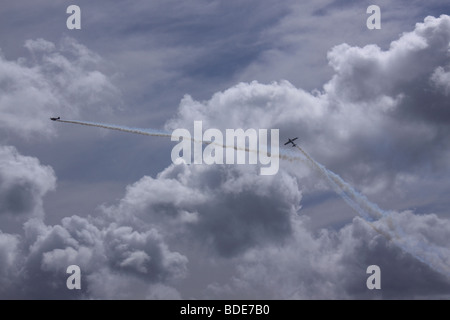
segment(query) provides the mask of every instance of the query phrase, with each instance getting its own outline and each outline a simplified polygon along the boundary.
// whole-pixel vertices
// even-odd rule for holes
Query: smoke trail
[[[335,173],[329,170],[315,160],[304,150],[300,147],[296,146],[298,150],[302,153],[304,157],[300,157],[289,149],[280,148],[279,154],[271,154],[271,156],[292,162],[300,161],[308,164],[322,176],[339,196],[360,216],[376,231],[384,236],[404,251],[410,254],[420,261],[442,274],[450,277],[450,272],[448,266],[445,262],[445,258],[440,247],[415,239],[404,232],[400,226],[394,224],[392,218],[393,212],[385,211],[380,208],[375,204],[371,202]],[[132,128],[128,127],[91,122],[72,120],[55,120],[59,122],[77,124],[87,126],[96,127],[143,135],[161,137],[171,137],[172,133],[151,129]],[[260,150],[252,150],[248,148],[240,148],[234,145],[229,145],[221,144],[215,141],[211,142],[207,141],[198,141],[189,136],[182,138],[189,139],[195,143],[212,144],[225,148],[232,148],[236,150],[242,150],[259,154]],[[376,226],[374,222],[384,223],[380,226],[388,227],[387,231]],[[383,222],[383,219],[387,220],[387,224]]]
[[[341,196],[345,202],[359,214],[374,230],[383,235],[401,249],[427,265],[434,270],[450,278],[450,271],[444,255],[440,247],[434,245],[429,243],[425,243],[422,239],[415,238],[405,233],[401,227],[393,222],[392,217],[394,213],[389,211],[384,211],[375,204],[369,201],[366,197],[362,195],[335,173],[327,169],[322,165],[316,161],[305,151],[297,145],[297,149],[309,160],[311,165],[327,180],[337,194]],[[374,221],[381,221],[382,217],[387,220],[387,224],[388,230],[383,230],[375,226]]]
[[[162,131],[153,129],[133,128],[123,126],[92,122],[87,121],[69,120],[61,120],[59,119],[54,121],[81,125],[101,128],[120,131],[124,132],[157,137],[172,137],[172,134],[166,131]],[[258,150],[249,149],[248,147],[242,148],[235,145],[229,145],[220,143],[216,141],[201,141],[197,140],[190,136],[187,137],[183,136],[184,139],[188,139],[195,143],[212,144],[224,148],[228,148],[233,149],[237,151],[244,151],[250,153],[262,154],[265,153]],[[302,158],[290,151],[285,149],[281,148],[279,153],[271,153],[267,146],[267,154],[263,155],[268,156],[277,157],[281,159],[293,162],[294,161],[300,161],[305,162],[306,159]]]
[[[335,173],[327,169],[315,160],[305,151],[300,146],[296,146],[310,162],[313,166],[329,183],[333,187],[334,191],[340,195],[348,205],[354,209],[357,213],[367,221],[374,221],[384,216],[384,211],[375,204],[371,203],[367,198],[359,193],[351,186]]]
[[[111,125],[100,123],[90,122],[86,121],[68,120],[54,120],[59,122],[77,124],[87,126],[103,128],[113,130],[137,134],[145,135],[149,136],[170,137],[171,137],[171,134],[167,132],[150,129],[133,128],[120,126],[116,125]]]

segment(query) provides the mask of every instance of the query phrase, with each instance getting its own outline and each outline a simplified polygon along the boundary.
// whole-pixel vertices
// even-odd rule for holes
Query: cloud
[[[366,103],[378,99],[383,96],[394,98],[400,96],[402,98],[398,107],[402,117],[407,112],[422,116],[426,112],[430,114],[429,106],[424,101],[433,101],[437,108],[431,113],[434,117],[448,109],[446,101],[442,99],[444,92],[433,90],[428,93],[430,87],[429,78],[435,72],[448,64],[448,57],[450,34],[450,17],[445,14],[438,18],[428,16],[423,23],[417,23],[414,31],[405,33],[397,40],[392,42],[388,50],[382,51],[377,45],[368,45],[362,48],[352,47],[346,44],[335,46],[328,54],[329,63],[336,73],[333,78],[325,87],[326,91],[334,98],[347,102],[355,102],[362,101]],[[401,104],[406,100],[408,101],[408,105]],[[421,86],[421,90],[417,89]]]
[[[432,75],[430,79],[437,88],[438,89],[442,89],[444,92],[447,96],[450,92],[450,72],[446,72],[444,68],[440,66],[436,68]]]
[[[177,230],[194,241],[205,244],[215,250],[211,252],[227,257],[236,255],[255,245],[261,245],[267,242],[276,242],[281,243],[291,235],[290,217],[296,214],[301,198],[296,181],[284,173],[271,177],[258,176],[255,171],[244,168],[217,166],[203,166],[171,165],[155,178],[145,177],[127,189],[127,193],[117,206],[105,208],[109,215],[119,219],[132,220],[138,219],[147,223],[155,223],[161,226],[162,230]]]
[[[58,46],[53,43],[43,39],[29,40],[25,41],[25,47],[29,52],[30,58],[20,58],[15,61],[7,60],[4,56],[0,56],[0,89],[3,93],[0,97],[0,111],[2,115],[0,122],[0,128],[24,137],[30,137],[35,134],[47,136],[54,133],[55,128],[49,125],[49,117],[59,115],[67,117],[74,117],[89,113],[94,114],[103,112],[105,114],[113,108],[120,106],[120,95],[118,90],[107,75],[100,71],[104,63],[100,57],[71,38],[64,38]]]
[[[95,218],[75,216],[63,218],[59,224],[49,225],[44,222],[43,197],[56,187],[56,178],[52,168],[41,164],[36,158],[21,155],[14,147],[2,146],[0,150],[0,212],[3,217],[18,217],[23,227],[23,233],[5,233],[0,230],[0,296],[4,298],[63,298],[67,299],[87,297],[93,298],[144,297],[179,297],[177,291],[171,287],[171,282],[186,277],[188,260],[185,256],[169,248],[160,232],[151,224],[119,224],[103,213]],[[67,267],[74,264],[79,265],[82,273],[82,292],[68,290],[66,286]],[[110,283],[105,284],[96,278],[109,279]],[[117,291],[108,292],[107,286],[115,287]],[[135,293],[138,287],[142,292]],[[151,285],[151,291],[145,284]]]
[[[13,285],[15,285],[13,279],[17,276],[19,260],[18,248],[19,244],[19,237],[15,235],[7,234],[0,231],[0,296],[8,296],[8,288]]]
[[[124,197],[117,206],[103,208],[109,216],[140,225],[153,224],[162,232],[169,243],[178,243],[182,238],[189,246],[178,245],[191,261],[191,256],[198,258],[197,270],[190,270],[191,276],[210,268],[217,268],[217,264],[231,261],[234,267],[230,276],[209,283],[198,296],[188,292],[183,297],[246,299],[330,299],[381,298],[385,299],[414,298],[446,298],[450,293],[450,280],[437,270],[448,270],[450,251],[445,240],[448,236],[448,221],[433,214],[419,215],[409,212],[391,212],[371,226],[358,216],[341,228],[313,231],[309,225],[309,218],[303,215],[300,206],[301,194],[297,180],[282,171],[279,175],[267,177],[258,176],[248,167],[203,166],[171,165],[156,178],[146,177],[129,187]],[[371,291],[366,288],[367,267],[374,264],[381,267],[382,291]],[[139,254],[134,262],[139,265],[145,260]],[[384,235],[390,233],[392,239]]]
[[[293,240],[282,247],[273,245],[249,250],[238,263],[236,275],[226,284],[211,284],[207,290],[208,297],[215,298],[278,299],[381,299],[444,298],[450,294],[450,282],[448,278],[434,271],[411,255],[404,252],[397,246],[375,231],[362,219],[357,217],[349,224],[337,231],[323,229],[317,236],[308,231],[306,221],[297,222]],[[381,290],[368,290],[365,282],[369,276],[366,272],[368,265],[379,265],[381,272]],[[407,213],[393,215],[393,220],[408,220],[410,225],[425,227],[423,219],[437,219],[431,215],[420,217]],[[434,227],[429,229],[443,237],[448,232]],[[448,221],[438,219],[446,225]],[[447,259],[450,257],[447,251]]]
[[[130,227],[126,226],[119,227],[112,224],[105,235],[105,247],[107,258],[112,262],[112,267],[118,270],[124,270],[133,274],[140,275],[153,281],[163,281],[169,278],[183,278],[185,275],[185,265],[187,262],[187,258],[176,252],[171,252],[163,241],[156,229],[151,229],[144,232],[139,232]]]
[[[418,23],[413,31],[405,33],[386,50],[374,45],[359,47],[343,44],[333,47],[328,54],[329,65],[334,69],[334,76],[326,83],[321,91],[308,92],[285,81],[263,84],[258,82],[240,83],[224,91],[214,94],[210,100],[197,101],[187,94],[180,103],[179,113],[165,126],[169,129],[178,128],[191,128],[194,120],[203,120],[205,128],[279,128],[282,140],[292,136],[301,136],[301,145],[323,163],[361,183],[372,183],[376,180],[385,187],[393,184],[399,175],[413,172],[423,177],[430,173],[425,168],[429,165],[435,170],[448,171],[448,141],[449,132],[447,127],[448,111],[447,87],[443,84],[449,63],[450,17],[444,14],[440,18],[427,17],[423,23]]]
[[[43,196],[56,188],[56,178],[52,167],[41,165],[37,158],[24,156],[19,153],[13,146],[0,146],[0,215],[10,215],[14,216],[21,215],[43,215]]]
[[[256,81],[238,84],[203,101],[197,101],[188,95],[180,102],[179,114],[166,124],[167,129],[192,128],[193,121],[202,120],[205,128],[281,128],[280,137],[302,136],[301,145],[323,163],[359,184],[363,190],[370,190],[381,197],[389,193],[406,193],[412,180],[442,187],[440,179],[430,172],[430,168],[443,175],[448,175],[448,149],[448,130],[446,126],[448,106],[445,71],[449,63],[450,16],[444,15],[438,18],[428,17],[411,32],[404,33],[385,50],[375,45],[356,47],[345,44],[339,45],[330,50],[328,58],[335,74],[321,91],[307,92],[285,81],[263,84]],[[392,221],[380,220],[381,225],[395,224],[400,226],[402,243],[392,243],[373,232],[366,238],[362,220],[358,219],[338,232],[326,231],[322,238],[317,239],[306,229],[294,227],[294,220],[287,218],[290,236],[295,237],[307,233],[302,243],[311,244],[305,248],[295,241],[286,241],[286,257],[278,255],[278,245],[271,249],[269,244],[259,246],[252,242],[238,253],[243,254],[241,276],[235,278],[235,287],[211,285],[214,291],[238,293],[253,297],[350,297],[367,296],[365,284],[365,268],[378,260],[387,271],[390,283],[380,296],[387,298],[404,296],[412,297],[448,295],[448,281],[439,273],[422,262],[420,256],[426,256],[428,248],[433,252],[427,261],[437,258],[437,264],[445,266],[449,258],[448,245],[438,240],[446,235],[436,225],[447,225],[447,220],[433,215],[393,214]],[[285,274],[283,267],[289,266],[289,256],[307,257],[304,265],[297,258],[291,265],[305,268],[305,272],[292,271],[286,278],[269,280],[269,274]],[[333,277],[333,266],[315,256],[316,251],[332,261],[340,271],[354,275],[351,270],[361,274],[355,280],[342,276],[343,281]],[[286,170],[299,178],[299,188],[310,191],[317,187],[306,183],[302,175],[296,174],[296,167],[285,164],[280,173]],[[233,208],[234,202],[228,201],[215,207],[215,213]],[[440,235],[437,239],[417,232],[415,228],[426,230]],[[233,213],[227,213],[232,216],[220,225],[229,232],[227,224],[233,227]],[[401,250],[413,246],[419,251],[420,255],[414,256]],[[398,268],[403,268],[407,271],[401,276],[386,261],[391,261]],[[329,252],[333,241],[337,241],[338,254],[334,255]],[[249,292],[239,291],[247,280],[251,282]],[[432,283],[429,287],[418,280],[420,274]],[[421,197],[424,192],[422,187],[411,198]],[[289,202],[281,194],[272,199]],[[241,222],[251,226],[245,219],[245,214],[240,214]],[[199,170],[189,169],[197,178]],[[415,227],[408,223],[405,217],[414,222]],[[245,260],[253,261],[247,269]],[[256,276],[261,269],[262,277]],[[252,179],[243,175],[243,179]],[[248,196],[255,203],[255,198]]]
[[[346,42],[352,46],[363,46],[367,44],[376,43],[382,48],[388,47],[390,42],[405,30],[412,28],[416,22],[421,20],[427,15],[433,15],[445,12],[445,3],[441,0],[424,3],[418,1],[408,2],[402,0],[392,1],[381,0],[376,3],[382,10],[382,28],[375,33],[366,28],[366,20],[370,15],[366,13],[366,9],[373,3],[368,2],[322,0],[311,2],[285,2],[286,9],[285,13],[276,24],[268,28],[264,28],[263,37],[267,45],[260,51],[258,56],[245,68],[239,72],[236,81],[250,81],[256,79],[263,82],[268,82],[285,78],[295,85],[308,90],[321,87],[333,74],[333,70],[327,67],[327,59],[326,54],[330,48],[338,44]],[[409,10],[403,10],[407,6]]]
[[[301,163],[285,163],[276,176],[258,176],[256,166],[225,166],[170,165],[155,177],[146,176],[128,186],[123,198],[116,203],[102,206],[97,215],[65,217],[56,225],[47,225],[39,214],[25,222],[23,235],[0,233],[0,281],[6,285],[1,293],[3,297],[80,298],[195,298],[199,297],[294,298],[394,298],[449,297],[450,283],[434,266],[449,265],[448,220],[433,214],[419,215],[412,212],[393,212],[371,225],[359,218],[320,230],[312,230],[301,206],[304,193],[325,188]],[[374,45],[359,47],[343,44],[333,48],[327,55],[335,74],[321,91],[309,92],[284,81],[263,84],[258,82],[240,83],[201,102],[188,95],[180,102],[179,112],[167,125],[167,129],[179,127],[191,128],[194,120],[204,120],[204,128],[281,128],[281,137],[301,136],[302,146],[327,166],[382,196],[399,192],[386,186],[402,189],[426,176],[429,164],[441,175],[448,175],[447,152],[446,105],[446,72],[448,65],[449,16],[428,18],[411,32],[404,34],[386,50]],[[75,61],[57,53],[54,44],[38,40],[27,44],[42,67],[31,67],[15,62],[11,66],[25,74],[52,76],[51,86],[67,87],[67,99],[75,92],[94,92],[83,86],[85,79],[94,89],[105,80],[99,73],[84,72],[97,64],[98,59],[83,47],[72,44]],[[14,185],[23,180],[38,189],[33,203],[25,208],[38,208],[43,195],[52,188],[51,170],[6,148],[7,170],[0,171]],[[65,287],[66,269],[69,264],[78,264],[82,271],[82,292],[71,292]],[[367,265],[378,264],[382,271],[382,291],[369,291],[365,286]],[[183,288],[183,280],[194,282],[200,278],[205,283],[206,295]],[[432,102],[431,115],[423,116],[423,101]],[[383,235],[383,230],[395,230],[397,237],[390,241]],[[28,162],[40,175],[30,175],[23,164]],[[219,269],[220,279],[210,280],[212,267]],[[406,246],[416,246],[416,257],[402,250]],[[68,83],[67,76],[72,73],[84,81]],[[0,195],[14,204],[7,187]],[[25,126],[25,132],[47,132],[43,129]],[[439,182],[431,175],[426,182],[432,186]],[[431,266],[419,258],[426,254]],[[339,214],[331,207],[327,215]],[[422,184],[414,197],[421,196]],[[8,123],[8,130],[15,128]]]
[[[104,220],[97,219],[97,223],[92,219],[73,216],[62,219],[61,224],[51,226],[45,225],[42,220],[34,218],[24,223],[24,236],[5,234],[0,234],[0,254],[3,258],[0,273],[2,281],[10,286],[2,293],[2,297],[31,298],[62,298],[66,299],[81,298],[144,298],[148,295],[155,297],[179,297],[177,291],[170,286],[171,282],[186,277],[187,258],[177,252],[171,251],[157,231],[149,225],[141,226],[144,231],[138,231],[132,226],[117,226],[114,222],[103,227],[96,224],[105,224]],[[71,291],[66,288],[67,267],[74,264],[81,269],[82,290]],[[16,267],[21,271],[14,273],[14,277],[6,278]],[[148,290],[148,284],[152,289]]]

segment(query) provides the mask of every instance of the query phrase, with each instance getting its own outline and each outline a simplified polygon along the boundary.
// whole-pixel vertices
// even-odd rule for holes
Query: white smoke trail
[[[374,221],[384,216],[384,211],[375,204],[371,203],[366,197],[357,192],[354,188],[333,172],[327,169],[315,160],[305,151],[300,146],[296,146],[298,150],[300,150],[310,162],[313,166],[329,183],[333,187],[334,191],[340,195],[348,205],[354,209],[357,213],[367,221]]]
[[[111,125],[100,123],[84,121],[72,120],[54,120],[56,121],[66,123],[78,124],[80,125],[96,127],[125,132],[144,135],[151,136],[167,137],[171,137],[171,134],[167,132],[151,129],[132,128],[115,125]]]
[[[271,156],[278,157],[285,160],[293,162],[300,161],[308,164],[324,178],[325,178],[336,193],[360,216],[376,231],[384,236],[404,251],[410,254],[433,269],[444,275],[450,277],[449,265],[446,261],[446,255],[442,252],[442,248],[425,242],[421,239],[415,238],[405,233],[400,226],[394,223],[392,218],[393,212],[385,211],[380,208],[375,204],[371,202],[335,173],[329,170],[315,160],[305,151],[301,147],[297,146],[297,148],[305,157],[300,157],[289,149],[280,148],[279,154],[272,154]],[[91,122],[72,120],[55,120],[59,122],[69,123],[102,128],[143,135],[162,137],[171,137],[172,133],[151,129],[132,128],[128,127]],[[259,153],[259,150],[251,150],[247,148],[242,149],[235,146],[226,145],[216,142],[198,141],[190,137],[183,137],[197,143],[212,144],[225,148],[232,148],[236,150]],[[374,222],[381,223],[381,226],[376,226]]]
[[[72,120],[54,120],[58,122],[76,124],[81,125],[101,128],[120,131],[124,132],[157,137],[172,137],[172,134],[168,132],[152,129],[134,128],[122,126],[99,123],[86,121]],[[305,162],[306,159],[300,157],[292,152],[288,150],[280,148],[280,152],[271,154],[268,146],[265,148],[268,152],[264,156],[278,157],[285,160],[290,161],[301,161]],[[212,144],[224,148],[229,148],[259,154],[265,153],[265,151],[255,150],[250,149],[246,147],[245,148],[241,148],[235,145],[228,145],[220,143],[216,141],[199,141],[190,136],[182,138],[190,140],[195,143]]]
[[[426,243],[424,239],[406,234],[401,227],[393,221],[393,212],[383,210],[362,195],[335,173],[327,169],[322,165],[316,161],[305,151],[301,147],[297,146],[298,150],[300,150],[309,161],[312,166],[327,180],[337,194],[341,196],[346,203],[352,208],[376,231],[383,235],[390,241],[391,241],[401,249],[427,265],[434,270],[450,278],[450,271],[447,255],[443,253],[444,248],[439,247],[430,243]],[[379,227],[375,225],[374,221],[382,223]]]

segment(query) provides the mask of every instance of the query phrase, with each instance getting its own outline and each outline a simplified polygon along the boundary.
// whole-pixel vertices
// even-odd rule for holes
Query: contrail
[[[331,171],[315,160],[304,150],[297,145],[296,147],[304,157],[300,157],[289,149],[280,148],[279,153],[270,155],[292,162],[300,161],[308,164],[324,178],[338,195],[360,216],[376,231],[384,236],[391,241],[401,249],[440,273],[450,277],[450,272],[445,256],[440,247],[435,246],[413,238],[405,233],[400,226],[393,226],[392,216],[393,212],[383,210],[375,204],[371,202],[363,195],[358,192],[338,175]],[[150,129],[134,128],[93,122],[73,120],[55,120],[55,121],[102,128],[143,135],[159,137],[172,137],[171,133],[164,131]],[[247,148],[240,148],[234,145],[225,145],[217,142],[199,141],[191,137],[183,137],[197,143],[212,144],[225,148],[232,148],[236,150],[242,150],[259,154],[260,151]],[[388,231],[382,230],[373,223],[383,218],[388,219]]]

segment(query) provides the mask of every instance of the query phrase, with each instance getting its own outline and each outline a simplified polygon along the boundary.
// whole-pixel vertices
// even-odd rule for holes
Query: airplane
[[[51,117],[50,120],[54,121],[59,120],[60,120],[60,117]]]
[[[299,138],[297,136],[296,138],[290,139],[288,139],[290,140],[283,145],[286,145],[290,143],[292,143],[292,147],[298,146],[293,142]]]

